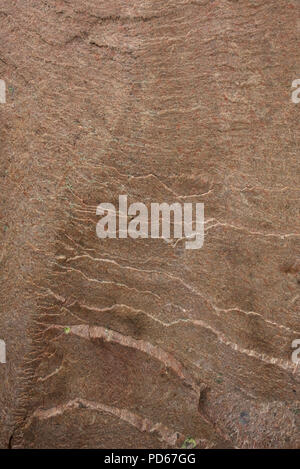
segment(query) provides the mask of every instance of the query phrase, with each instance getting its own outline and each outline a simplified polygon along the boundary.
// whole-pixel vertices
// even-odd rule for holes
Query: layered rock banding
[[[299,448],[299,368],[292,360],[292,341],[299,338],[300,265],[298,105],[291,101],[291,82],[299,76],[299,5],[297,1],[269,0],[220,1],[197,0],[144,0],[0,1],[1,40],[5,44],[0,57],[0,77],[7,83],[7,103],[1,105],[2,248],[1,252],[2,290],[0,329],[7,346],[7,364],[0,364],[1,447],[19,448],[180,448],[188,436],[194,439],[198,448]],[[160,239],[98,239],[96,207],[102,202],[118,203],[119,194],[127,194],[129,202],[205,203],[205,242],[200,250],[185,250],[183,239],[170,242]]]

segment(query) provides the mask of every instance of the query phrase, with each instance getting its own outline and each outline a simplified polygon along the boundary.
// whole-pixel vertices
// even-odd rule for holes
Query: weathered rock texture
[[[299,446],[299,368],[291,361],[292,341],[300,337],[299,110],[291,100],[291,82],[300,76],[299,50],[300,6],[297,0],[103,0],[0,0],[0,77],[8,83],[7,104],[1,104],[1,270],[2,274],[0,336],[7,344],[7,365],[0,365],[1,446],[33,448],[143,448],[180,447],[186,437],[194,437],[198,448],[294,448]],[[205,246],[198,251],[184,249],[184,241],[168,243],[162,240],[99,240],[96,235],[96,206],[102,202],[118,203],[118,194],[128,194],[129,202],[205,202]]]

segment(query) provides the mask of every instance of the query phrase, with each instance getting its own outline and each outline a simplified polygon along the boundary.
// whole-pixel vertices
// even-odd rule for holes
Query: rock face
[[[48,0],[0,0],[1,43],[0,78],[7,82],[7,104],[1,104],[1,268],[2,272],[0,334],[7,347],[7,364],[0,364],[1,447],[18,448],[180,448],[187,437],[192,437],[200,448],[299,448],[299,368],[292,360],[292,341],[300,338],[299,119],[300,106],[291,101],[291,82],[300,77],[299,48],[299,2],[295,0],[129,0]],[[183,240],[167,242],[162,239],[99,239],[96,235],[96,206],[104,201],[117,205],[119,194],[127,194],[129,202],[151,203],[200,202],[205,204],[205,241],[201,250],[185,250]]]

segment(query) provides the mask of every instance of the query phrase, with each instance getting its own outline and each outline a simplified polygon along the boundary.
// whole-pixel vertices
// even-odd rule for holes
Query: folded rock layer
[[[0,73],[7,85],[7,102],[0,105],[2,202],[1,239],[2,292],[0,330],[7,347],[7,364],[0,364],[1,447],[20,448],[180,448],[188,437],[194,439],[198,448],[299,448],[299,368],[292,360],[292,341],[300,338],[299,121],[300,106],[291,101],[291,82],[300,77],[299,48],[300,17],[298,1],[268,0],[148,0],[76,0],[70,1],[0,0],[1,44]],[[96,207],[104,201],[118,206],[119,194],[128,195],[128,202],[205,203],[205,237],[202,249],[186,250],[185,239],[98,239]]]

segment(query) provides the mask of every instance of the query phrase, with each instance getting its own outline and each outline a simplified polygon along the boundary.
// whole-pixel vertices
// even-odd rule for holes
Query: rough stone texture
[[[187,436],[195,438],[198,448],[299,448],[299,369],[291,362],[291,342],[300,337],[299,122],[300,105],[291,103],[291,82],[300,76],[299,60],[300,6],[298,0],[38,0],[0,0],[0,76],[8,85],[7,105],[1,104],[1,296],[0,337],[7,342],[8,364],[0,365],[1,447],[49,448],[179,448]],[[118,194],[128,194],[130,202],[205,202],[206,229],[204,247],[197,251],[184,250],[184,241],[168,243],[162,240],[99,240],[96,236],[96,206],[102,202],[118,203]]]

